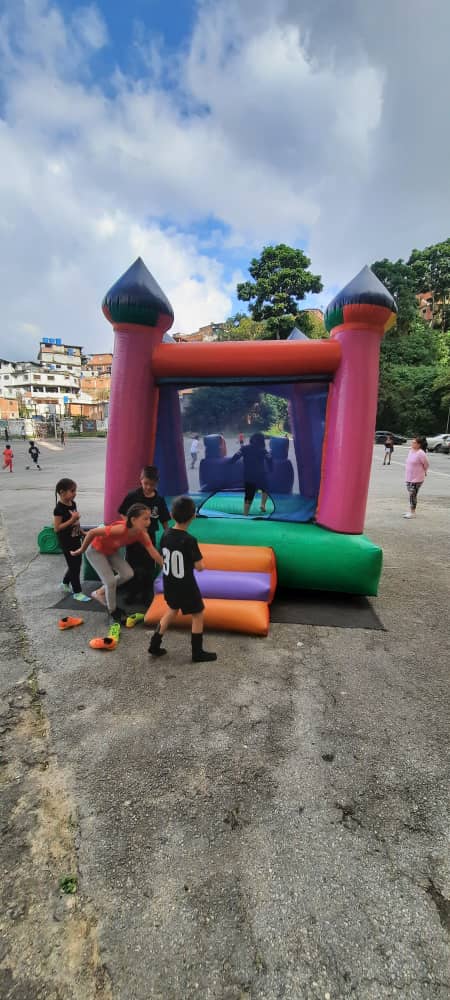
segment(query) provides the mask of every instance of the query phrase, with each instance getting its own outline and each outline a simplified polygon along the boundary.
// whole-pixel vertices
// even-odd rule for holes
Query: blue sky
[[[174,330],[191,331],[210,321],[221,321],[238,307],[235,284],[247,277],[247,264],[267,243],[286,242],[305,249],[326,287],[310,304],[323,306],[363,265],[381,257],[396,258],[448,236],[450,138],[448,120],[450,5],[444,0],[410,0],[406,23],[402,0],[381,0],[377,7],[352,0],[235,0],[98,2],[77,4],[76,0],[0,0],[0,273],[4,289],[0,354],[4,357],[35,357],[41,336],[61,336],[92,351],[111,348],[113,337],[99,310],[103,294],[140,254],[172,302],[175,312]],[[430,155],[430,136],[439,135],[439,154]]]

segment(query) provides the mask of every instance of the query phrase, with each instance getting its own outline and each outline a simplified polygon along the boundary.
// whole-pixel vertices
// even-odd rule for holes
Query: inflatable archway
[[[205,542],[271,546],[275,552],[279,582],[284,585],[376,595],[382,564],[382,551],[363,535],[376,415],[380,340],[394,322],[397,309],[394,299],[367,266],[336,296],[324,314],[330,340],[310,341],[306,338],[267,342],[175,343],[166,335],[173,322],[173,308],[140,257],[105,295],[102,308],[115,330],[106,465],[104,521],[114,520],[121,499],[137,481],[142,466],[156,461],[161,470],[161,491],[171,495],[188,492],[178,389],[206,385],[254,385],[272,393],[283,387],[289,402],[301,498],[310,500],[310,523],[274,514],[268,521],[199,517],[190,530]]]

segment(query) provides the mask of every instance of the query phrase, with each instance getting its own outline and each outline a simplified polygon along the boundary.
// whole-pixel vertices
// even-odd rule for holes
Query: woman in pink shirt
[[[425,453],[422,447],[422,438],[412,438],[411,447],[406,460],[405,479],[409,497],[410,510],[403,516],[406,518],[411,518],[415,516],[416,512],[418,491],[423,483],[429,467],[429,462]]]

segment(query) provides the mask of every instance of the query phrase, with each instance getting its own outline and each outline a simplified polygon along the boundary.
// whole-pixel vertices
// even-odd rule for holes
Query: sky
[[[248,277],[247,266],[265,245],[284,242],[304,249],[324,284],[324,291],[307,302],[320,308],[367,263],[385,257],[394,259],[448,237],[450,212],[450,133],[448,101],[450,90],[450,3],[446,0],[281,0],[107,0],[77,5],[76,0],[0,0],[0,356],[9,359],[35,359],[40,337],[59,337],[90,352],[113,349],[113,333],[100,311],[103,294],[140,255],[174,306],[174,331],[191,332],[210,321],[219,322],[241,307],[235,296],[236,283]]]

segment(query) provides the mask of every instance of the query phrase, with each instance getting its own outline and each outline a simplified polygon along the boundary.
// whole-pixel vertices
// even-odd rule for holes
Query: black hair
[[[196,511],[195,503],[193,501],[190,497],[180,496],[174,500],[171,511],[172,516],[176,523],[181,524],[187,523],[188,521],[192,520],[195,515]]]
[[[159,471],[157,467],[153,465],[147,465],[142,468],[141,474],[141,478],[145,478],[154,481],[158,481],[159,477]]]
[[[419,443],[421,448],[425,453],[428,449],[428,444],[426,436],[422,435],[423,436],[416,437],[416,439]]]
[[[250,436],[249,442],[252,446],[259,450],[265,450],[265,441],[264,434],[260,432],[256,432]]]
[[[132,528],[132,519],[137,517],[143,513],[148,513],[148,507],[145,505],[140,503],[136,503],[131,506],[127,512],[126,517],[126,522],[127,528]]]
[[[76,485],[75,481],[69,478],[63,478],[57,482],[55,489],[55,498],[56,500],[61,493],[66,491],[75,487],[76,489]]]

